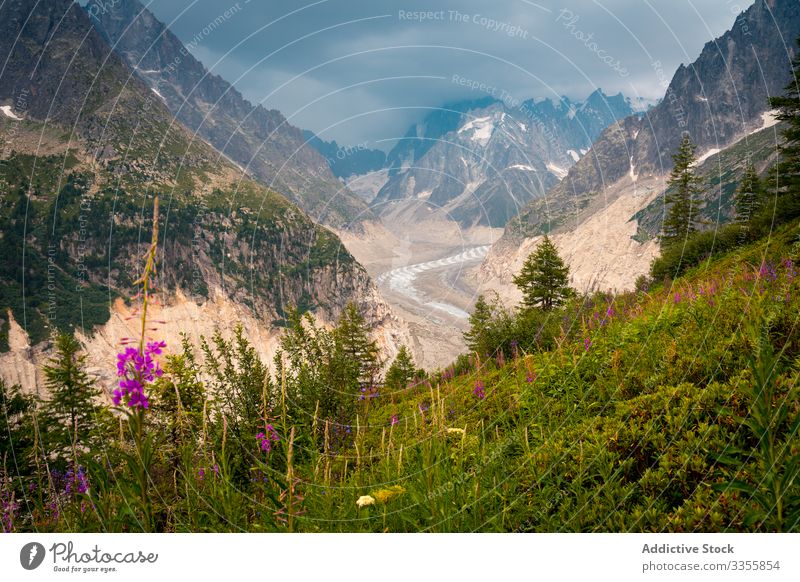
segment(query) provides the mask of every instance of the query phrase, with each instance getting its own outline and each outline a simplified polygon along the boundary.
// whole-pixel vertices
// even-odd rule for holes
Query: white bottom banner
[[[214,580],[243,581],[254,576],[261,580],[387,581],[432,580],[480,581],[499,580],[794,580],[800,580],[800,536],[791,534],[371,534],[7,534],[0,537],[0,580],[160,580]]]

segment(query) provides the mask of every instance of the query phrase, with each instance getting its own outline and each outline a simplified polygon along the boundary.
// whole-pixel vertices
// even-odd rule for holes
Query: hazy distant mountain
[[[313,218],[336,227],[371,215],[363,201],[349,191],[337,180],[323,156],[307,144],[301,130],[291,125],[280,112],[251,104],[223,78],[209,72],[191,53],[175,35],[137,0],[120,0],[105,10],[97,11],[94,24],[111,45],[164,102],[177,119],[268,186],[285,194]]]
[[[516,104],[487,99],[457,103],[434,111],[421,123],[414,125],[388,156],[389,178],[374,202],[378,204],[393,200],[422,199],[434,207],[443,209],[455,220],[465,226],[476,225],[502,226],[531,200],[540,196],[565,176],[569,168],[581,158],[606,126],[633,113],[631,105],[621,94],[610,97],[597,90],[586,101],[575,103],[566,98],[559,100],[526,101]]]
[[[380,170],[385,166],[387,157],[384,151],[367,147],[363,144],[351,145],[339,145],[335,140],[325,141],[309,130],[303,130],[303,134],[308,144],[319,152],[327,161],[334,175],[339,178],[345,178],[355,175],[361,175]]]

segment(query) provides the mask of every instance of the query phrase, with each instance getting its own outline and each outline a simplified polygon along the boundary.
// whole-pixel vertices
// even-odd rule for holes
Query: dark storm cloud
[[[609,94],[621,91],[629,97],[659,98],[678,64],[694,61],[704,44],[729,29],[738,13],[749,5],[749,1],[721,0],[567,0],[563,2],[516,0],[403,1],[324,0],[299,2],[284,0],[147,0],[148,7],[186,43],[198,39],[192,51],[211,69],[233,83],[251,100],[282,111],[296,125],[313,129],[329,139],[385,147],[425,114],[425,108],[460,99],[505,94],[518,98],[555,98],[562,94],[580,100],[599,87]],[[217,19],[229,8],[233,14],[222,22]],[[218,24],[208,35],[209,24],[217,20]]]

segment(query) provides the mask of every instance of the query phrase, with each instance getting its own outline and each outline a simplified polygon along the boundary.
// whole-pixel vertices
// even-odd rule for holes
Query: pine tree
[[[694,169],[695,157],[695,147],[688,135],[684,135],[677,153],[673,155],[674,166],[668,181],[668,186],[665,202],[669,207],[668,213],[663,225],[663,233],[661,239],[662,249],[681,241],[696,231],[695,225],[697,212],[698,196],[702,191],[701,185],[702,181],[696,174]]]
[[[196,360],[191,342],[187,335],[182,335],[182,353],[166,356],[165,374],[155,383],[154,390],[158,400],[158,412],[161,414],[165,432],[169,435],[173,445],[185,437],[198,433],[202,425],[204,408],[206,404],[205,386],[200,378],[201,369]]]
[[[408,383],[415,377],[417,371],[413,359],[405,345],[401,345],[394,360],[386,373],[385,386],[391,390],[401,390],[407,387]]]
[[[528,256],[519,275],[514,277],[514,282],[523,294],[523,306],[527,308],[539,307],[544,311],[549,311],[563,304],[566,300],[574,295],[574,291],[569,287],[569,268],[559,256],[556,248],[546,235],[534,252]]]
[[[489,335],[493,325],[494,313],[494,307],[487,302],[484,295],[480,294],[477,298],[474,308],[469,317],[470,328],[462,334],[468,348],[473,352],[477,352],[483,354],[487,353]]]
[[[334,332],[335,340],[347,362],[353,366],[356,380],[360,387],[369,386],[375,382],[381,365],[377,344],[370,337],[371,329],[354,303],[349,303],[346,307]]]
[[[773,174],[777,196],[775,214],[782,222],[800,215],[800,50],[792,65],[792,78],[783,96],[770,98],[770,106],[779,110],[778,119],[786,123],[786,129],[782,132],[784,141],[780,148],[781,158]],[[800,48],[800,37],[796,40]]]
[[[7,386],[4,380],[0,379],[0,469],[4,468],[3,463],[15,459],[14,472],[20,475],[28,475],[33,469],[32,464],[28,464],[34,448],[35,433],[31,416],[34,406],[33,398],[23,393],[19,385]]]
[[[86,445],[89,441],[91,432],[95,425],[99,410],[96,400],[100,393],[85,371],[85,355],[80,353],[80,343],[69,333],[59,333],[55,338],[55,354],[44,368],[45,384],[51,396],[44,404],[43,417],[47,435],[47,442],[51,452],[64,456],[71,457],[78,445]]]
[[[749,161],[746,166],[744,174],[736,192],[735,199],[736,221],[741,224],[747,224],[759,209],[763,201],[763,190],[760,178],[753,164]]]

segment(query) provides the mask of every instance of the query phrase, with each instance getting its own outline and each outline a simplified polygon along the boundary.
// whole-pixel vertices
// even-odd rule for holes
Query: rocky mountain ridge
[[[463,102],[434,111],[422,123],[414,125],[388,156],[389,177],[373,202],[375,206],[398,200],[415,199],[426,200],[431,207],[439,210],[463,226],[502,226],[518,213],[530,200],[538,198],[562,179],[570,168],[584,155],[594,140],[606,126],[633,113],[630,102],[620,95],[610,97],[597,90],[583,103],[574,103],[566,98],[556,101],[548,100],[507,103],[491,99]]]
[[[309,214],[315,221],[334,226],[370,218],[370,212],[362,200],[346,189],[333,174],[329,163],[317,150],[309,145],[302,131],[289,123],[279,111],[250,103],[227,81],[209,71],[173,33],[137,0],[119,0],[104,10],[88,11],[97,30],[127,63],[139,78],[143,79],[180,122],[265,185],[285,195]]]
[[[764,126],[764,116],[768,111],[768,97],[781,94],[789,78],[790,65],[796,47],[795,40],[800,34],[800,4],[794,0],[757,0],[750,8],[738,15],[731,29],[719,38],[706,44],[698,58],[688,66],[682,65],[677,69],[661,101],[643,115],[634,115],[616,122],[603,131],[586,156],[574,165],[561,183],[552,188],[543,199],[533,201],[506,226],[506,237],[525,237],[553,231],[567,231],[587,217],[586,209],[610,187],[629,176],[654,177],[666,175],[672,167],[671,155],[675,152],[684,132],[688,132],[698,149],[698,155],[707,157],[732,145],[744,136]]]

